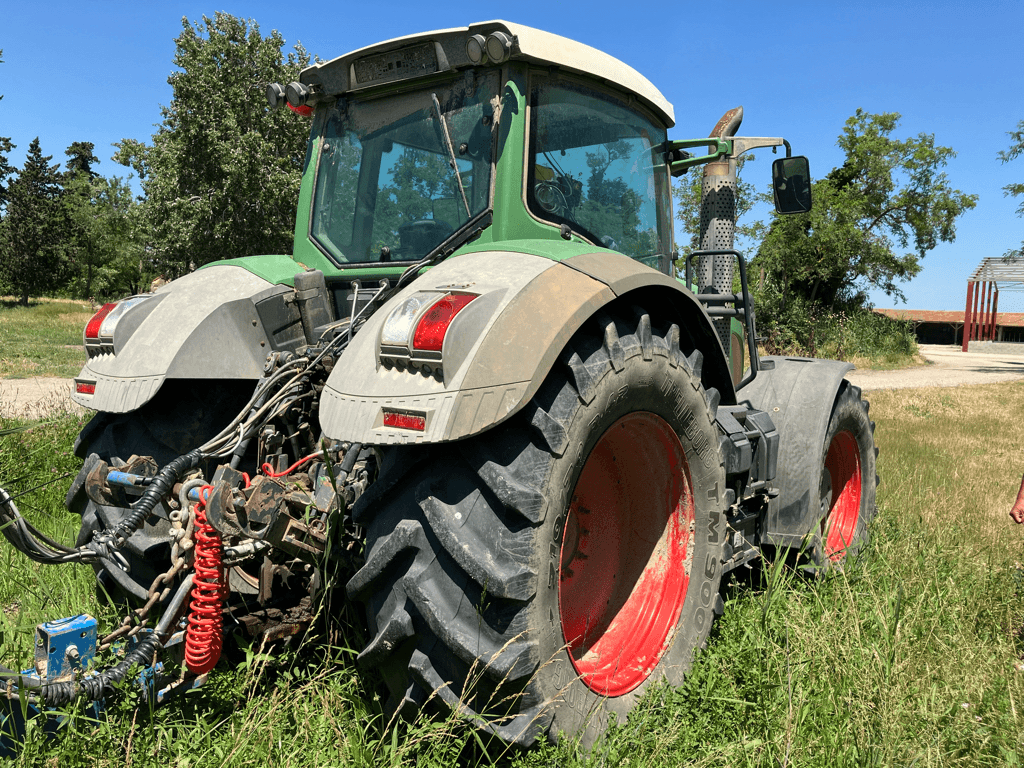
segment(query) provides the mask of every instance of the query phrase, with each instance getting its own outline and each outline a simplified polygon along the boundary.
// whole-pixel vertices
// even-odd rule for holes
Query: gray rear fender
[[[458,440],[480,433],[512,416],[530,401],[575,333],[591,318],[613,302],[637,303],[664,320],[679,324],[683,348],[703,350],[705,385],[719,388],[724,402],[736,402],[727,366],[711,322],[701,306],[680,284],[637,262],[611,252],[586,254],[558,262],[538,256],[512,252],[485,252],[453,257],[414,281],[370,318],[340,358],[324,388],[320,408],[321,427],[330,438],[370,444],[434,443]],[[415,352],[391,356],[393,348],[381,344],[382,331],[389,318],[417,293],[436,293],[438,299],[451,290],[479,294],[450,324],[439,359],[417,358]],[[385,412],[422,418],[423,430],[384,425]]]
[[[846,373],[854,368],[852,364],[839,361],[802,358],[762,357],[762,366],[754,380],[736,393],[739,400],[768,413],[779,432],[780,444],[777,473],[774,482],[780,493],[771,499],[762,527],[762,542],[779,547],[799,548],[807,535],[817,528],[821,514],[819,497],[822,468],[824,464],[824,442],[832,409]]]
[[[113,340],[114,351],[90,358],[76,380],[95,384],[95,393],[91,395],[72,393],[75,402],[94,410],[115,413],[125,413],[137,409],[153,397],[166,379],[260,379],[271,346],[253,300],[274,287],[271,283],[238,266],[213,266],[184,276],[157,290],[152,298],[128,310],[118,323]]]

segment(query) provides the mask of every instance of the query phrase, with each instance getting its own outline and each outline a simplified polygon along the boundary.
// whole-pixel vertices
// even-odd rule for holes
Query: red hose
[[[199,491],[200,500],[194,506],[195,520],[195,572],[185,644],[185,663],[190,672],[199,676],[209,671],[216,665],[221,653],[223,641],[223,602],[227,591],[221,562],[222,548],[220,536],[206,520],[205,503],[212,489],[212,485],[205,485]]]
[[[1020,489],[1015,503],[1010,512],[1011,517],[1017,524],[1024,523],[1024,478],[1022,478],[1021,488]]]
[[[274,478],[285,476],[291,473],[304,464],[312,460],[321,456],[320,452],[309,455],[301,459],[283,471],[275,473],[272,466],[268,463],[264,463],[261,468],[262,471],[266,476]]]

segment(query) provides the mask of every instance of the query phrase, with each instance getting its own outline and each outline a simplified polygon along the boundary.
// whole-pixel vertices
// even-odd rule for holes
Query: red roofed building
[[[960,345],[963,340],[963,330],[965,313],[961,311],[941,311],[902,309],[875,309],[874,311],[887,317],[912,322],[918,343],[933,344]],[[1011,313],[999,312],[996,316],[996,325],[995,342],[1024,342],[1024,313]]]

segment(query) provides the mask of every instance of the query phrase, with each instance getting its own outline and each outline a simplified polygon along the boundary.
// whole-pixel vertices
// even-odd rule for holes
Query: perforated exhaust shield
[[[703,171],[700,222],[700,246],[702,250],[727,250],[733,248],[736,214],[737,180],[735,159],[705,164]],[[697,279],[700,292],[706,292],[709,287],[720,293],[732,293],[734,262],[731,256],[707,256],[699,258]],[[711,132],[711,137],[726,138],[735,135],[742,123],[743,107],[737,107],[725,113]],[[714,323],[724,349],[730,349],[730,319],[718,318]]]

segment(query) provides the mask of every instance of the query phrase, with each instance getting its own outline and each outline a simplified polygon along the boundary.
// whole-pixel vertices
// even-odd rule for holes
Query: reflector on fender
[[[417,431],[425,431],[426,418],[424,414],[420,414],[383,409],[382,412],[384,426]]]
[[[413,341],[413,348],[417,350],[441,352],[445,335],[454,317],[477,296],[473,294],[452,294],[443,297],[434,303],[421,318],[417,325]]]
[[[85,381],[76,379],[76,388],[75,390],[77,394],[91,395],[95,394],[96,383],[94,382]]]

